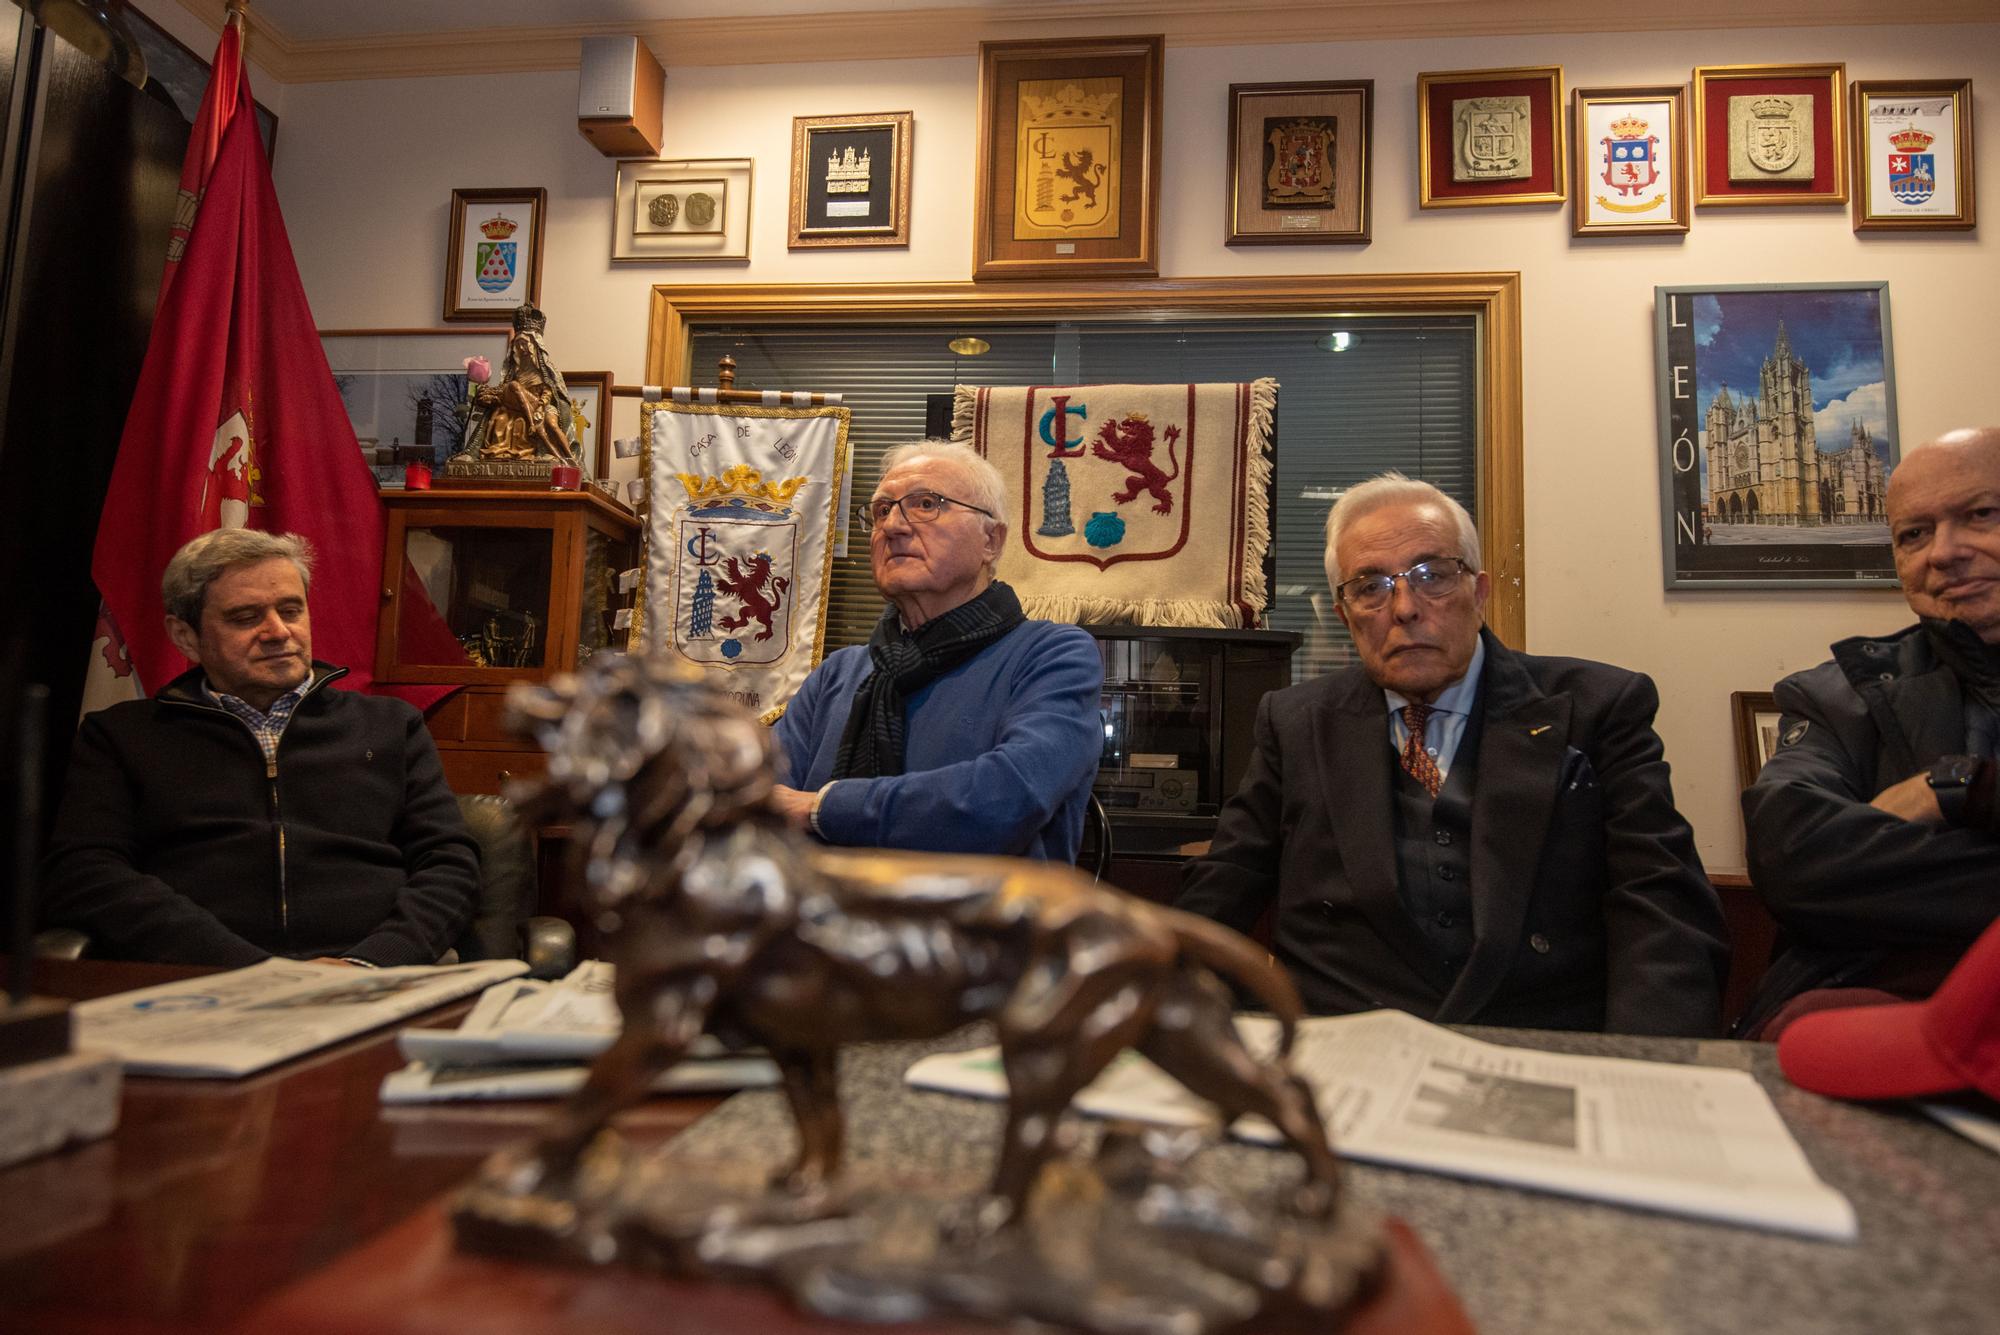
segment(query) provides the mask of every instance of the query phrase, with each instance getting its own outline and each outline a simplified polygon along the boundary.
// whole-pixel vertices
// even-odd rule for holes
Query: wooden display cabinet
[[[1257,706],[1267,692],[1291,684],[1291,660],[1302,638],[1291,631],[1164,628],[1106,625],[1084,627],[1097,639],[1106,670],[1100,706],[1105,745],[1093,789],[1108,814],[1114,853],[1106,878],[1127,891],[1169,903],[1176,896],[1189,845],[1204,845],[1214,834],[1221,805],[1234,793],[1250,764]],[[1090,866],[1096,853],[1089,837],[1081,863]]]
[[[598,491],[454,490],[385,491],[387,522],[375,666],[377,680],[395,683],[446,683],[464,686],[427,716],[450,787],[460,793],[498,793],[508,779],[541,774],[546,762],[535,744],[507,735],[501,722],[508,686],[573,670],[600,649],[623,648],[627,632],[613,623],[630,598],[618,592],[618,575],[638,564],[640,522],[625,506]]]

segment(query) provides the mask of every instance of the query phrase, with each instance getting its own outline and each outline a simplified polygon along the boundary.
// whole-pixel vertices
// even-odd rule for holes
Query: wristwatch
[[[1981,762],[1978,758],[1966,755],[1946,755],[1938,759],[1928,772],[1927,781],[1946,824],[1957,826],[1965,823],[1969,790],[1979,771]]]

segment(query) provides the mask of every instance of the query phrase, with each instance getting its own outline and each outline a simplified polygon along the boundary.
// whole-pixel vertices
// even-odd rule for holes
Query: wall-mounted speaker
[[[606,157],[659,157],[662,145],[663,101],[665,75],[662,66],[638,36],[590,36],[582,39],[578,111],[580,133]]]

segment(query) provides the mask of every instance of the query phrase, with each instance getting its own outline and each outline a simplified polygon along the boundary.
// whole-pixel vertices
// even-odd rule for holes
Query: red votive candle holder
[[[552,467],[550,473],[550,490],[571,491],[580,490],[582,479],[580,466],[559,464]]]
[[[405,488],[412,490],[426,490],[432,488],[432,470],[429,464],[418,462],[406,464],[405,475]]]

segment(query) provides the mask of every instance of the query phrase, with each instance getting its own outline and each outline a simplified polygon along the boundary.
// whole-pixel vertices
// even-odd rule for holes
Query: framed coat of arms
[[[1158,154],[1162,131],[1160,92],[1163,37],[1154,35],[981,43],[973,279],[1118,276],[1149,277],[1158,274]]]
[[[1855,231],[1968,230],[1975,226],[1971,81],[1967,79],[1858,81],[1853,84],[1853,214]]]
[[[1559,66],[1427,73],[1418,75],[1419,205],[1425,209],[1490,205],[1560,203],[1565,199],[1566,147],[1564,132],[1563,72]]]
[[[1697,204],[1703,206],[1835,204],[1847,201],[1844,64],[1816,65],[1742,65],[1697,67],[1693,73]]]
[[[1367,243],[1371,213],[1370,170],[1373,104],[1373,80],[1297,82],[1231,85],[1229,90],[1230,160],[1226,245]]]
[[[1687,96],[1685,86],[1576,89],[1574,95],[1575,183],[1572,232],[1578,236],[1645,235],[1688,232],[1690,223],[1689,156],[1687,142]]]
[[[538,305],[546,189],[535,187],[502,189],[454,189],[451,200],[443,313],[445,321],[504,321],[520,304]]]

